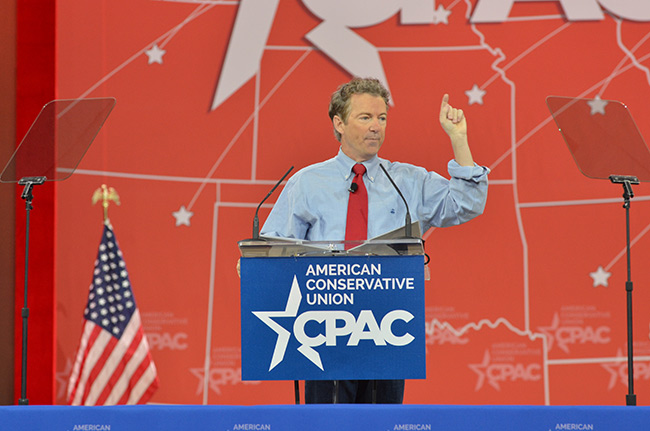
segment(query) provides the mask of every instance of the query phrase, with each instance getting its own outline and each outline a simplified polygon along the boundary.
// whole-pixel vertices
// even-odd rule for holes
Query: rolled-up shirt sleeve
[[[448,180],[433,172],[428,172],[423,182],[418,209],[418,217],[423,224],[423,232],[430,227],[442,227],[458,225],[466,222],[483,213],[487,200],[488,180],[489,168],[482,166],[460,166],[454,159],[448,163],[448,173],[452,179]]]

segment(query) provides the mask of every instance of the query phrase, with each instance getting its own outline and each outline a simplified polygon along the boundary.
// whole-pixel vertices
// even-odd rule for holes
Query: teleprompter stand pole
[[[631,406],[636,406],[636,396],[634,393],[634,378],[633,355],[633,329],[632,306],[632,301],[633,283],[631,279],[630,239],[630,199],[634,197],[632,186],[640,183],[637,177],[610,175],[609,179],[613,183],[623,185],[624,192],[623,194],[624,202],[623,206],[626,211],[626,240],[627,262],[627,280],[625,285],[627,296],[627,357],[628,366],[628,393],[626,396],[626,405]]]
[[[21,312],[22,322],[22,354],[21,377],[21,397],[18,401],[18,405],[29,405],[26,393],[27,371],[27,342],[29,309],[28,306],[28,277],[29,255],[30,212],[33,208],[32,204],[33,196],[33,186],[43,184],[47,177],[24,177],[17,184],[25,186],[21,196],[26,202],[26,226],[25,249],[24,295],[24,305]]]

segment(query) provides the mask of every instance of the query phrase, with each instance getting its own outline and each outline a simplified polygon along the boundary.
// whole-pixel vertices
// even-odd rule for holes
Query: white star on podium
[[[593,280],[593,287],[603,286],[608,287],[608,279],[611,275],[611,273],[604,270],[602,266],[598,266],[598,269],[594,272],[590,272],[590,276]]]
[[[269,369],[269,372],[283,360],[290,337],[291,333],[272,319],[278,317],[296,317],[301,301],[302,297],[296,276],[294,276],[289,296],[284,311],[257,311],[252,313],[257,317],[278,335],[272,358]]]
[[[193,215],[194,213],[186,209],[185,206],[181,206],[179,210],[172,213],[174,218],[176,219],[176,224],[174,225],[178,226],[183,225],[190,226],[190,219]]]
[[[475,83],[472,88],[470,90],[466,90],[465,93],[468,97],[469,100],[468,103],[470,105],[477,103],[481,105],[483,104],[483,97],[486,93],[486,91],[485,90],[481,90]]]

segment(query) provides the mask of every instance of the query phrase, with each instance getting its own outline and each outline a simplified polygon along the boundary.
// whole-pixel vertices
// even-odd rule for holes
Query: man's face
[[[334,126],[341,135],[341,146],[344,153],[355,161],[360,162],[368,160],[377,154],[384,140],[387,117],[387,109],[386,104],[382,97],[365,94],[352,94],[350,101],[350,111],[346,124],[340,116],[335,116],[333,120]]]

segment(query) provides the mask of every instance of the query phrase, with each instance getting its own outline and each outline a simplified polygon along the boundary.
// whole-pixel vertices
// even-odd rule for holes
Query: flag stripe
[[[99,332],[92,334],[95,327],[91,322],[85,321],[83,329],[80,344],[71,373],[68,384],[67,393],[67,399],[70,403],[76,392],[80,371],[85,361],[88,345],[93,342]]]
[[[93,384],[93,396],[87,400],[87,405],[103,405],[103,400],[100,401],[101,397],[104,392],[110,392],[111,388],[115,383],[124,369],[124,364],[130,360],[133,352],[133,344],[139,343],[139,319],[137,322],[132,318],[125,331],[120,343],[112,352],[108,362],[101,370],[101,374],[97,375]]]
[[[137,379],[141,373],[140,368],[144,360],[148,360],[147,349],[147,344],[140,343],[133,356],[126,366],[124,372],[118,382],[117,381],[109,399],[118,404],[124,403],[128,398],[129,393],[132,389]]]
[[[150,359],[149,365],[143,375],[134,389],[134,391],[129,400],[129,403],[140,404],[146,403],[151,397],[159,385],[159,382],[156,368],[154,362]],[[138,392],[141,392],[140,397],[136,399]]]
[[[138,381],[134,386],[131,394],[127,403],[130,404],[139,404],[146,403],[151,397],[157,388],[158,388],[159,382],[155,365],[150,355],[147,355],[142,363],[146,366],[140,365],[145,369]],[[142,341],[141,341],[146,351],[150,351],[149,343],[143,331]]]
[[[118,340],[109,335],[108,340],[98,357],[94,365],[90,371],[86,380],[86,386],[81,400],[81,404],[86,405],[94,405],[86,403],[93,385],[97,382],[97,378],[100,374],[107,363],[109,357],[117,346]]]
[[[124,342],[121,346],[119,357],[115,361],[115,366],[110,368],[107,372],[108,380],[104,379],[97,383],[103,386],[101,393],[98,391],[99,398],[97,400],[96,404],[101,405],[105,404],[111,392],[123,374],[126,366],[133,356],[135,350],[140,343],[142,336],[142,332],[139,326],[139,319],[136,319],[137,311],[136,311],[125,331],[123,338]],[[130,344],[126,345],[127,339],[131,339]],[[131,333],[135,331],[135,335]],[[108,372],[112,373],[109,376]]]
[[[80,378],[77,386],[77,390],[74,399],[76,403],[80,405],[83,401],[86,391],[86,387],[88,384],[88,380],[93,369],[112,337],[100,329],[93,343],[88,346],[83,366],[80,371]]]
[[[85,357],[83,361],[83,365],[80,370],[80,375],[75,394],[74,401],[76,405],[80,404],[84,393],[88,378],[92,369],[109,341],[110,335],[107,336],[107,334],[99,328],[95,328],[92,333],[95,337],[88,346],[85,353]]]
[[[132,398],[137,398],[139,399],[144,388],[145,383],[140,384],[140,380],[149,365],[149,361],[146,356],[134,369],[131,377],[128,382],[129,392],[124,392],[120,400],[122,402],[126,403]]]

